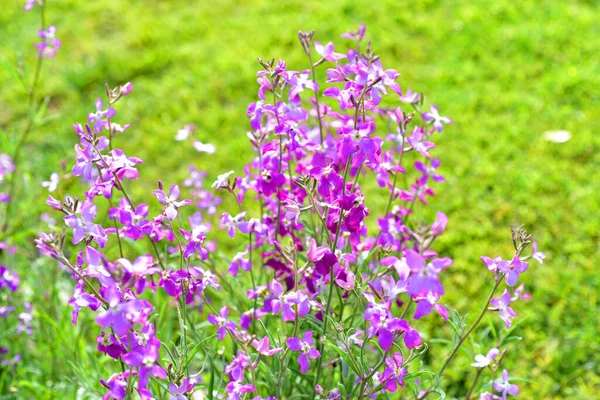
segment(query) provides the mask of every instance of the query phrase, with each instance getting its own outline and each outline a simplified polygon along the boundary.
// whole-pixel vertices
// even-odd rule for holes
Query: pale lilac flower
[[[475,362],[470,365],[473,366],[477,368],[484,368],[490,365],[493,361],[498,356],[499,352],[500,351],[496,348],[491,348],[485,356],[480,354],[479,354],[475,356]]]
[[[228,172],[223,174],[222,174],[217,177],[217,180],[210,186],[219,189],[228,189],[230,185],[230,179],[229,177],[235,172],[232,170]]]
[[[67,226],[74,228],[73,235],[73,244],[76,244],[82,241],[88,235],[96,240],[102,248],[106,242],[106,234],[101,226],[92,222],[95,218],[97,213],[97,209],[95,204],[86,201],[82,206],[81,211],[81,219],[74,214],[68,215],[63,218]]]
[[[324,46],[320,42],[315,42],[315,49],[317,53],[327,61],[335,62],[341,59],[346,58],[346,55],[339,53],[334,53],[334,46],[333,42],[330,42]]]
[[[42,182],[42,186],[48,188],[48,191],[51,192],[55,191],[57,188],[60,178],[58,173],[52,173],[49,181],[46,181]]]
[[[42,29],[43,30],[38,31],[38,35],[43,41],[34,45],[38,50],[40,58],[53,58],[61,46],[61,41],[55,37],[56,35],[56,26],[49,26],[46,30]]]
[[[234,217],[227,213],[223,213],[220,219],[220,221],[223,226],[227,231],[228,235],[232,238],[235,238],[236,232],[238,228],[241,232],[246,234],[250,232],[250,227],[248,223],[245,219],[246,213],[242,212]]]
[[[433,124],[435,131],[441,132],[443,128],[442,123],[446,124],[450,124],[453,122],[450,118],[444,117],[439,115],[438,109],[435,105],[431,105],[430,112],[426,112],[422,114],[422,118],[426,121],[434,120]]]
[[[514,311],[509,305],[511,301],[511,294],[506,288],[504,292],[500,297],[491,299],[490,303],[493,307],[488,308],[492,311],[500,311],[500,315],[501,319],[505,322],[507,329],[511,327],[512,323],[512,319],[516,317],[516,313]]]
[[[24,11],[26,11],[26,12],[30,10],[34,7],[37,2],[36,0],[26,0],[26,3],[24,7]]]
[[[178,215],[177,209],[184,206],[192,203],[192,201],[188,199],[182,201],[178,201],[180,194],[180,189],[178,185],[174,184],[170,188],[168,198],[163,190],[155,190],[152,192],[157,198],[160,203],[166,205],[165,214],[170,220],[174,220]]]
[[[409,104],[413,104],[418,102],[420,98],[420,97],[419,93],[414,92],[413,93],[411,89],[407,89],[405,93],[399,98],[400,101]]]
[[[509,376],[508,372],[505,368],[502,372],[502,376],[494,381],[494,389],[502,394],[502,400],[506,400],[508,395],[513,396],[517,396],[519,392],[518,386],[509,382]]]
[[[533,242],[532,247],[532,253],[531,258],[535,259],[539,264],[543,264],[543,261],[546,257],[545,253],[538,251],[538,244],[537,242]]]
[[[169,391],[172,395],[168,400],[188,400],[188,396],[185,394],[190,394],[194,391],[195,384],[187,378],[184,378],[179,386],[178,386],[173,383],[169,384]]]

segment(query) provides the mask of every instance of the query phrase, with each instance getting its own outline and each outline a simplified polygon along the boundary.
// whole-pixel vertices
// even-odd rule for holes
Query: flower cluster
[[[299,32],[299,39],[308,61],[307,69],[291,70],[284,60],[259,61],[257,100],[246,109],[250,130],[246,133],[255,154],[239,176],[233,170],[217,176],[211,188],[230,199],[236,208],[217,212],[222,199],[203,187],[207,173],[190,166],[190,178],[165,190],[159,179],[157,190],[147,193],[147,203],[135,202],[126,187],[139,177],[140,159],[116,147],[116,133],[126,129],[114,122],[117,102],[134,88],[130,83],[106,91],[106,100],[97,99],[86,123],[72,126],[80,142],[75,145],[73,174],[88,186],[83,194],[57,199],[48,195],[47,205],[64,214],[63,221],[72,231],[72,244],[79,247],[74,261],[67,256],[64,231],[42,234],[36,243],[41,253],[55,258],[70,271],[75,282],[71,303],[75,325],[82,309],[92,310],[98,328],[97,349],[123,367],[101,381],[107,391],[105,398],[124,399],[135,389],[141,398],[153,398],[157,387],[169,388],[173,399],[182,399],[205,386],[213,389],[212,395],[236,399],[286,398],[293,395],[326,398],[375,398],[379,392],[395,392],[425,384],[407,375],[427,349],[417,321],[435,314],[448,321],[454,314],[442,303],[446,290],[442,279],[454,261],[437,253],[431,246],[445,231],[449,218],[439,211],[434,220],[419,220],[419,211],[444,181],[440,159],[432,158],[436,138],[452,120],[441,115],[435,104],[424,109],[424,96],[400,85],[398,71],[385,68],[369,42],[364,46],[365,26],[341,36],[353,41],[351,48],[343,53],[313,40],[314,32]],[[457,337],[455,348],[430,386],[422,390],[419,399],[437,391],[440,375],[488,309],[498,312],[509,328],[515,313],[509,305],[524,292],[493,297],[504,281],[512,288],[529,265],[522,254],[532,238],[519,228],[512,237],[517,250],[512,260],[482,258],[495,277],[493,293],[472,328]],[[161,335],[172,339],[174,333],[162,331],[159,323],[167,309],[174,309],[180,331],[176,340],[160,340]],[[498,348],[476,359],[477,368],[499,368]],[[505,373],[493,386],[505,397],[518,391]],[[370,202],[371,182],[376,182],[385,199],[385,207]],[[315,68],[325,64],[327,78],[323,89],[315,79]],[[187,125],[177,133],[176,140],[186,140],[196,131],[194,125]],[[213,154],[215,147],[196,141],[194,147],[201,152]],[[535,248],[531,258],[544,259]],[[219,237],[222,252],[216,251]]]

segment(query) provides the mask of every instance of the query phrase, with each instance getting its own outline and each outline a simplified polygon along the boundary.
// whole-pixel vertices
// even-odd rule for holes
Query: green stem
[[[12,207],[15,201],[16,192],[16,184],[22,151],[22,150],[33,127],[33,121],[36,115],[35,108],[35,94],[39,82],[43,60],[42,56],[39,54],[34,72],[34,76],[31,87],[29,91],[28,118],[25,128],[18,141],[13,158],[13,162],[14,168],[10,182],[8,193],[9,199],[6,206],[4,221],[2,228],[2,232],[6,232],[8,228],[8,224]],[[45,6],[40,8],[41,24],[41,29],[45,29]]]

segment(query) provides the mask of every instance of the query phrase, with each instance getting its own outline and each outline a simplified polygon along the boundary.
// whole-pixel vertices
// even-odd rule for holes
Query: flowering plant
[[[72,174],[88,184],[85,193],[60,199],[48,196],[47,205],[64,215],[65,228],[42,234],[36,243],[40,252],[57,260],[74,278],[72,321],[76,325],[82,308],[95,315],[98,351],[115,361],[113,375],[100,377],[107,400],[133,397],[185,399],[200,391],[210,398],[279,399],[297,397],[340,399],[362,399],[388,396],[423,399],[434,393],[444,395],[441,377],[488,311],[497,312],[508,330],[516,315],[511,303],[529,298],[522,285],[513,291],[532,258],[541,262],[544,253],[523,254],[533,238],[521,228],[512,229],[515,252],[509,259],[481,257],[491,274],[491,292],[474,322],[467,328],[459,314],[442,303],[445,288],[440,277],[454,262],[433,250],[434,241],[445,232],[449,218],[439,211],[434,221],[418,221],[415,215],[444,180],[440,160],[432,157],[435,137],[453,122],[431,104],[426,109],[424,95],[400,87],[397,70],[386,69],[365,38],[365,27],[341,36],[354,44],[346,53],[335,52],[333,43],[322,44],[313,40],[314,32],[299,32],[299,40],[308,62],[307,70],[293,71],[281,60],[260,61],[258,99],[245,110],[251,128],[247,135],[255,155],[239,176],[233,170],[219,175],[210,190],[204,187],[205,174],[192,166],[189,179],[165,189],[162,182],[140,202],[132,197],[127,187],[138,178],[141,160],[116,147],[124,128],[114,122],[118,102],[133,91],[132,83],[106,89],[106,100],[98,99],[86,125],[73,125],[78,140]],[[519,392],[502,363],[512,337],[499,334],[491,350],[475,357],[476,379],[461,395],[470,399],[475,392],[487,399],[512,397]],[[423,359],[429,349],[418,320],[438,316],[449,322],[454,332],[451,351],[436,372],[429,370]],[[385,205],[375,216],[367,194],[385,192]],[[196,141],[193,146],[201,153],[213,154],[217,147]],[[316,80],[316,68],[327,66],[324,91]],[[232,199],[234,207],[217,212],[222,200],[214,191]],[[177,140],[186,140],[195,131],[191,125],[177,132]],[[175,318],[179,332],[164,328]],[[490,375],[490,383],[478,384],[483,375]]]

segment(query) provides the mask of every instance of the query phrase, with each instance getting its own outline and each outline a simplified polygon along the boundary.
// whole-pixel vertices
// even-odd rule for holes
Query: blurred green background
[[[532,232],[548,256],[544,265],[533,264],[525,279],[534,299],[517,306],[517,314],[530,320],[516,331],[524,340],[514,345],[506,364],[513,374],[533,382],[521,384],[522,398],[596,398],[600,392],[599,290],[600,229],[600,100],[600,5],[594,1],[362,1],[87,1],[47,0],[46,20],[57,27],[63,45],[56,59],[44,63],[40,93],[50,101],[43,124],[34,128],[27,146],[26,180],[17,218],[24,228],[32,211],[43,212],[46,193],[39,183],[57,170],[65,159],[70,170],[75,139],[70,124],[84,121],[96,97],[102,97],[104,79],[112,85],[132,81],[136,90],[118,106],[117,123],[131,123],[133,127],[118,139],[129,154],[144,158],[138,190],[146,196],[159,177],[170,184],[183,178],[191,161],[208,172],[211,178],[229,169],[240,171],[252,152],[245,134],[249,126],[244,110],[256,96],[256,57],[287,59],[289,69],[302,70],[308,65],[297,39],[297,31],[315,29],[318,42],[335,41],[338,52],[346,47],[339,34],[367,23],[367,36],[386,67],[400,71],[400,86],[425,93],[455,124],[438,136],[436,154],[448,183],[439,187],[430,209],[444,211],[450,218],[449,228],[435,248],[456,261],[444,282],[449,292],[444,301],[464,314],[479,308],[490,281],[478,257],[511,254],[509,225],[522,223]],[[23,13],[23,1],[4,1],[0,18],[0,109],[1,151],[12,153],[27,112],[27,94],[16,75],[23,74],[29,83],[35,60],[39,10]],[[18,385],[31,385],[41,392],[50,369],[54,377],[75,382],[73,367],[66,360],[49,361],[42,346],[39,357],[31,356]],[[74,339],[68,308],[56,304],[54,325],[46,320],[37,338],[57,341],[46,345],[59,351]],[[217,155],[200,159],[193,147],[173,142],[176,131],[189,122],[198,126],[198,139],[217,145]],[[44,260],[19,269],[25,282],[29,271],[53,279],[69,293],[71,283]],[[544,141],[543,133],[567,129],[573,137],[564,144]],[[440,359],[447,350],[441,343],[430,347],[431,358]],[[471,381],[471,376],[452,376],[456,386]],[[23,229],[14,240],[29,241],[31,233]],[[21,253],[15,258],[25,265],[28,254]],[[472,361],[463,355],[457,363],[466,365]],[[43,298],[29,282],[34,297]],[[318,74],[323,82],[323,66]]]

